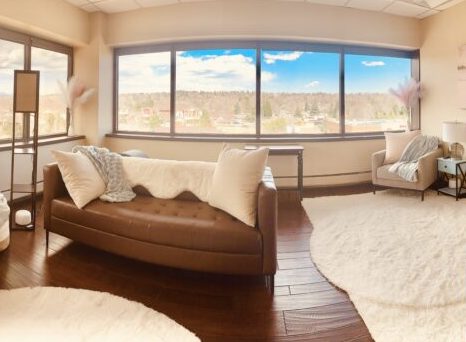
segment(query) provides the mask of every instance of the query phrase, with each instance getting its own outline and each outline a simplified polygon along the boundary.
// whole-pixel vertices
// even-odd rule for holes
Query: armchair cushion
[[[398,161],[401,157],[407,145],[417,136],[421,133],[418,129],[417,131],[413,131],[397,133],[391,133],[387,132],[385,133],[386,147],[386,152],[384,164],[392,164]]]

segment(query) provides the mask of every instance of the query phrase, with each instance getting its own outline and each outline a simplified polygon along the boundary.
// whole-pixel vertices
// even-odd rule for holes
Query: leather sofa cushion
[[[221,210],[214,208],[203,202],[159,199],[149,196],[138,195],[132,202],[110,203],[98,200],[94,200],[81,210],[76,207],[69,196],[53,199],[51,209],[52,216],[84,226],[121,236],[141,241],[170,246],[198,250],[228,253],[251,254],[262,254],[262,241],[260,232],[255,228],[249,227]]]

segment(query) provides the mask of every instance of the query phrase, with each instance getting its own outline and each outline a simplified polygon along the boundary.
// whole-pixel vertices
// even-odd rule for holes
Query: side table
[[[297,186],[301,202],[303,198],[303,155],[304,147],[300,145],[260,145],[269,149],[269,155],[297,155],[297,166],[298,170],[297,171],[298,177]],[[260,146],[251,145],[247,145],[243,148],[246,150],[255,150]]]
[[[457,201],[466,194],[466,160],[460,160],[448,158],[437,158],[437,192],[438,194],[442,193],[451,196],[455,197]],[[448,182],[452,178],[456,179],[456,184],[455,188],[448,187]],[[447,181],[447,187],[441,187],[441,181]]]

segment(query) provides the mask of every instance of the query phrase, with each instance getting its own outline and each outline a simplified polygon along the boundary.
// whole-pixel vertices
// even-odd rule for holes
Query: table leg
[[[298,154],[297,158],[298,160],[298,187],[300,199],[302,202],[303,196],[303,154],[301,150]]]

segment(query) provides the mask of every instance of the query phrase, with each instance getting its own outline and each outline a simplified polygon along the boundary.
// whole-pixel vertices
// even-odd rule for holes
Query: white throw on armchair
[[[409,182],[394,173],[389,172],[389,169],[392,164],[384,164],[386,150],[384,150],[377,152],[372,155],[372,175],[373,191],[375,195],[378,186],[406,189],[418,191],[421,193],[421,200],[424,200],[424,191],[436,181],[437,175],[437,158],[443,157],[443,149],[440,147],[434,151],[427,153],[419,159],[418,176],[418,182]]]

